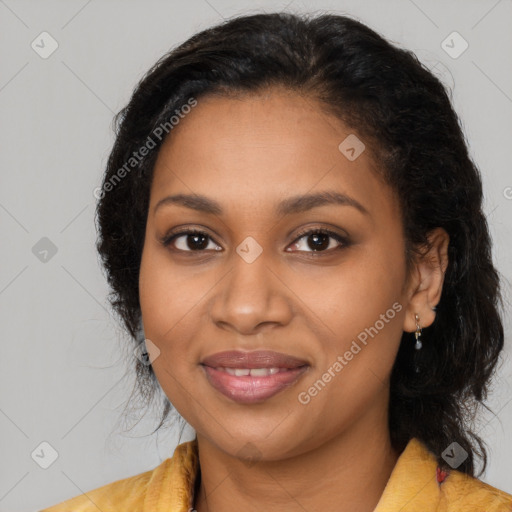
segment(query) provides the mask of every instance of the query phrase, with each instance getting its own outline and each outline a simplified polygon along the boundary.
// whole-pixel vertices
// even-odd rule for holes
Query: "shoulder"
[[[113,482],[74,497],[70,499],[40,511],[41,512],[97,512],[99,509],[105,512],[112,512],[132,510],[142,510],[142,505],[144,501],[148,484],[155,470],[151,470],[140,474]]]
[[[496,488],[480,480],[458,471],[452,470],[446,476],[443,482],[440,483],[441,489],[440,505],[439,510],[443,512],[475,511],[496,512],[512,512],[512,495]]]
[[[197,444],[195,440],[180,444],[176,448],[172,457],[164,460],[160,465],[153,469],[134,476],[128,477],[86,492],[48,508],[38,511],[41,512],[99,512],[154,512],[165,510],[181,509],[189,503],[192,497],[192,491],[194,482],[198,469]]]
[[[429,450],[425,444],[417,438],[412,438],[398,459],[381,498],[375,512],[395,512],[399,509],[403,512],[470,512],[512,512],[512,495],[491,486],[479,479],[451,467],[442,469],[438,464],[438,460],[435,454]]]

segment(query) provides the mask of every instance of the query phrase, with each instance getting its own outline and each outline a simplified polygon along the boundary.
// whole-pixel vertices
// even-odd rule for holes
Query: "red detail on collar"
[[[444,481],[448,475],[448,472],[440,469],[440,467],[438,467],[437,466],[436,471],[437,482],[440,483],[444,482]]]

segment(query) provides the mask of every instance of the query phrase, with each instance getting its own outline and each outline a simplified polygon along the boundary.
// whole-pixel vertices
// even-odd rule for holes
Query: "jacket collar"
[[[144,503],[143,512],[188,512],[193,509],[194,493],[194,485],[199,466],[197,439],[177,445],[172,458],[167,459],[154,470],[149,482]]]
[[[399,510],[403,512],[437,512],[440,499],[440,483],[448,476],[438,468],[436,457],[428,450],[424,444],[414,437],[409,442],[397,461],[374,512],[393,512]]]
[[[446,476],[437,467],[436,457],[418,439],[413,438],[409,442],[397,461],[386,486],[374,512],[435,512],[440,500],[439,484]],[[154,470],[148,485],[144,505],[143,512],[188,512],[193,509],[194,493],[194,486],[199,467],[197,440],[181,443],[175,450],[173,457],[167,459]]]

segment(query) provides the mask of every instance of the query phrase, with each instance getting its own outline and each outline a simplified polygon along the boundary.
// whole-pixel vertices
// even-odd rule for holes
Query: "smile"
[[[235,402],[249,404],[263,401],[268,399],[294,384],[303,373],[307,370],[308,366],[303,366],[292,369],[280,368],[215,368],[203,366],[207,378],[212,387]]]
[[[238,403],[250,404],[264,401],[296,383],[309,367],[307,362],[289,355],[268,351],[247,352],[231,351],[216,354],[205,359],[201,364],[209,384],[223,395]]]

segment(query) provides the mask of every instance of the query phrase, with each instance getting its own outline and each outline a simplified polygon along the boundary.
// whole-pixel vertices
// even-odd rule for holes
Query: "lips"
[[[294,384],[309,367],[307,361],[285,354],[272,351],[256,351],[252,352],[232,351],[227,351],[214,354],[205,358],[201,363],[208,381],[215,389],[236,402],[249,404],[263,401],[271,397]]]
[[[233,351],[220,352],[207,357],[202,362],[202,364],[212,367],[239,368],[271,368],[275,367],[287,369],[295,368],[308,364],[305,360],[299,359],[293,356],[273,351],[265,351],[264,350],[251,352]]]

